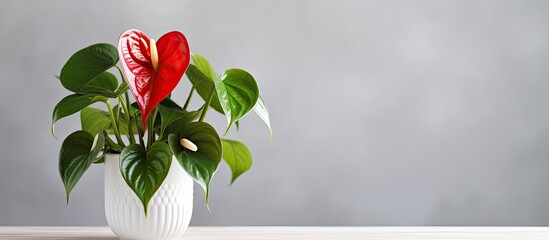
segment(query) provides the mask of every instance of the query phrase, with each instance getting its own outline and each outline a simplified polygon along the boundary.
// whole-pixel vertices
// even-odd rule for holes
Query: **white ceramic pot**
[[[172,164],[169,172],[164,182],[149,202],[148,217],[144,216],[144,209],[140,200],[126,183],[121,174],[119,167],[119,154],[108,154],[105,159],[105,211],[108,224],[111,229],[120,239],[143,240],[163,240],[180,239],[187,228],[191,219],[193,204],[193,180],[183,169],[174,157]]]

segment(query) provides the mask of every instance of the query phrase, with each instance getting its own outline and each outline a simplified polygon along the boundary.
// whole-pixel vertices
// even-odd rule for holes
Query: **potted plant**
[[[88,168],[93,164],[105,164],[105,212],[110,227],[117,236],[123,239],[178,239],[188,226],[192,212],[193,179],[204,189],[207,207],[210,182],[223,158],[232,170],[231,183],[251,167],[251,155],[246,145],[238,141],[221,138],[215,128],[204,121],[210,107],[227,116],[226,134],[233,125],[237,130],[241,119],[253,109],[270,128],[269,117],[255,79],[247,72],[240,69],[229,69],[220,74],[216,73],[204,56],[191,52],[185,36],[177,31],[166,33],[156,42],[139,30],[131,29],[121,34],[117,47],[105,43],[95,44],[78,51],[64,65],[58,78],[63,86],[73,93],[60,101],[53,110],[52,133],[55,137],[54,124],[60,119],[79,112],[82,129],[67,136],[61,146],[59,157],[59,171],[66,190],[67,204],[71,191]],[[170,96],[184,73],[190,81],[188,96],[182,107]],[[198,109],[190,111],[189,102],[196,91],[205,103]],[[104,103],[105,109],[90,107],[93,103]]]

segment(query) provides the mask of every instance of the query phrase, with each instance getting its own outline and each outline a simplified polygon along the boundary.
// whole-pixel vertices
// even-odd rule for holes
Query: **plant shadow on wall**
[[[54,108],[52,120],[52,133],[55,137],[54,124],[60,119],[79,112],[82,129],[71,134],[63,141],[59,156],[59,171],[66,190],[67,204],[71,191],[88,168],[93,164],[103,164],[106,154],[120,154],[120,174],[141,202],[146,216],[149,202],[168,174],[173,158],[204,189],[208,206],[209,185],[222,159],[228,164],[232,172],[231,183],[251,167],[252,158],[247,146],[236,140],[220,138],[214,127],[204,121],[208,110],[212,108],[227,117],[227,125],[223,132],[227,133],[232,126],[238,130],[240,119],[253,110],[257,113],[270,129],[269,116],[255,79],[247,72],[241,69],[229,69],[220,74],[216,73],[204,56],[190,52],[186,38],[182,33],[174,31],[164,35],[156,42],[138,30],[128,30],[120,36],[118,47],[104,43],[91,45],[73,54],[62,69],[58,77],[62,86],[74,93],[62,99]],[[182,106],[171,100],[171,93],[185,73],[190,82],[190,93]],[[195,91],[205,103],[198,110],[187,109]],[[105,109],[94,108],[89,106],[96,102],[105,104]],[[128,92],[132,92],[135,102],[131,100]],[[120,75],[121,81],[115,76]]]

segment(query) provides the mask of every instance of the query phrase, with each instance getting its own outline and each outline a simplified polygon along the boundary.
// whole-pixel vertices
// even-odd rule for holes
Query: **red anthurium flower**
[[[160,37],[156,43],[139,30],[132,29],[125,32],[119,37],[118,50],[125,79],[131,90],[141,110],[142,114],[143,127],[145,128],[147,118],[156,105],[160,103],[165,97],[169,95],[176,86],[190,63],[190,51],[187,40],[183,34],[176,31],[170,32]]]

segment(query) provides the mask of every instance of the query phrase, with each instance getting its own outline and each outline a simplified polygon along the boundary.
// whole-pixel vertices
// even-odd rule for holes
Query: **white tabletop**
[[[549,227],[190,227],[185,234],[184,239],[193,240],[232,240],[255,239],[265,240],[276,239],[353,239],[399,240],[414,239],[481,239],[485,240],[518,239],[549,239]],[[112,240],[117,239],[108,227],[0,227],[0,240],[14,239],[83,240]]]

